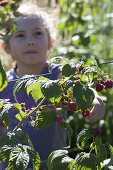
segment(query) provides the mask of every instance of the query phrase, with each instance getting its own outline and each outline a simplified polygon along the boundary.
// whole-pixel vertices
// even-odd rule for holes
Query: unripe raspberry
[[[57,123],[61,123],[63,119],[63,116],[61,115],[57,115],[55,116],[55,120]]]
[[[98,128],[93,128],[92,131],[93,135],[96,136],[100,135],[101,134],[101,130]]]
[[[110,80],[106,80],[104,84],[106,88],[110,88],[109,89],[113,87],[113,82],[110,78]]]
[[[91,112],[89,111],[91,110],[87,109],[83,111],[82,114],[85,118],[86,117],[89,116]]]
[[[96,91],[99,92],[103,90],[104,86],[105,85],[97,83],[96,86]]]
[[[78,64],[77,63],[76,68],[78,72],[82,71],[84,67],[80,64]]]
[[[76,102],[74,102],[70,101],[69,103],[68,101],[68,109],[71,110],[76,110],[77,104],[76,106]]]

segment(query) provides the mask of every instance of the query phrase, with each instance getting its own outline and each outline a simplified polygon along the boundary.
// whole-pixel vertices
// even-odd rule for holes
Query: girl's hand
[[[93,103],[93,106],[90,113],[90,116],[88,116],[85,118],[86,122],[95,122],[100,120],[104,117],[105,113],[105,107],[104,103],[101,98],[98,97],[100,96],[95,96]]]

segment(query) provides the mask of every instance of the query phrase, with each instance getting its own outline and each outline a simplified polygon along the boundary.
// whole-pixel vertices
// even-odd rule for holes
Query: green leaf
[[[16,167],[17,167],[20,168],[18,167],[25,169],[27,168],[29,163],[30,159],[28,152],[27,153],[28,146],[24,145],[22,145],[18,144],[17,146],[12,149],[10,156],[9,162],[12,162],[14,164],[15,161]]]
[[[76,82],[75,86],[73,88],[73,94],[76,99],[77,105],[79,110],[80,109],[84,110],[90,108],[94,99],[94,94],[93,90],[89,88],[89,87],[85,85],[80,82]]]
[[[9,157],[11,150],[13,147],[12,146],[4,145],[0,150],[0,159],[1,159],[6,163],[10,162],[9,161]]]
[[[55,112],[48,107],[46,106],[44,107],[43,107],[40,113],[37,114],[39,114],[36,119],[36,127],[39,128],[45,128],[53,124],[54,124],[55,120]]]
[[[63,76],[68,77],[74,74],[75,74],[76,70],[76,67],[72,66],[69,64],[65,64],[62,69],[62,74]]]
[[[73,86],[74,83],[73,80],[70,79],[66,81],[65,86],[65,90],[64,88],[65,92],[69,89],[69,88]]]
[[[22,78],[17,81],[16,82],[14,86],[14,92],[13,90],[14,95],[15,95],[17,91],[24,90],[25,90],[25,87],[30,84],[37,80],[37,77],[34,75],[24,75]],[[26,86],[26,84],[27,84],[27,85]]]
[[[0,91],[1,91],[5,88],[6,88],[8,84],[6,75],[5,71],[2,66],[1,61],[0,59]]]
[[[9,161],[8,163],[8,167],[5,169],[10,170],[15,170],[26,169],[28,166],[30,159],[30,157],[28,151],[29,150],[33,149],[31,147],[27,145],[18,144],[14,147],[13,147],[10,153]]]
[[[84,149],[83,148],[87,143],[89,139],[93,136],[92,131],[89,129],[82,129],[82,131],[78,134],[77,139],[77,145],[80,149]]]
[[[30,153],[30,157],[32,161],[33,165],[33,170],[39,170],[40,168],[41,162],[40,158],[39,153],[34,150],[32,150],[28,153]]]
[[[55,80],[53,81],[54,80],[50,80],[48,81],[44,84],[43,84],[41,88],[42,92],[45,97],[46,98],[52,102],[56,101],[57,98],[59,102],[61,97],[62,91],[60,85],[58,84],[59,80]]]
[[[21,142],[19,143],[24,142],[29,143],[29,138],[27,134],[22,132],[23,131],[19,131],[18,129],[17,134],[17,136],[15,133],[11,132],[5,133],[1,135],[0,136],[0,147],[3,147],[5,145],[14,146],[18,143]]]
[[[80,170],[97,170],[97,166],[96,168],[97,161],[95,155],[91,153],[81,153],[77,155],[75,159],[75,164],[74,162],[75,166],[75,169]]]
[[[73,160],[74,159],[70,158],[67,154],[68,154],[68,151],[64,150],[55,150],[57,151],[53,151],[49,156],[47,162],[47,166],[49,170],[59,170],[57,169],[62,170],[69,170],[69,168],[68,168]]]
[[[14,107],[20,112],[18,113],[17,113],[15,117],[20,121],[21,121],[25,118],[26,118],[27,115],[26,114],[22,109],[23,109],[22,105],[18,103],[14,103]]]
[[[97,158],[100,162],[105,160],[106,158],[107,160],[107,149],[105,145],[104,144],[100,145],[100,146],[97,151]]]
[[[113,168],[113,156],[112,154],[110,158],[105,160],[102,162],[105,166],[104,165],[104,170],[112,170]]]
[[[36,81],[35,81],[31,83],[26,87],[27,95],[31,94],[35,102],[37,102],[39,99],[44,97],[44,96],[41,90],[41,83],[40,83]]]
[[[0,108],[1,110],[0,115],[0,119],[1,119],[7,127],[9,124],[9,117],[8,113],[9,111],[13,106],[14,105],[10,103],[9,100],[5,99],[4,101],[4,99],[0,99]]]

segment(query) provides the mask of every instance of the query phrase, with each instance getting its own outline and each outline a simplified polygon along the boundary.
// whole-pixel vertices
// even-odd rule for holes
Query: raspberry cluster
[[[67,102],[67,101],[64,102],[63,100],[63,103],[66,109],[70,110],[71,111],[75,111],[77,106],[76,102],[72,101]],[[59,114],[55,115],[55,123],[56,121],[59,125],[63,120],[63,118],[62,114]]]
[[[103,80],[100,82],[96,84],[96,91],[99,92],[103,90],[104,89],[111,89],[113,86],[113,80],[109,79],[105,80]]]

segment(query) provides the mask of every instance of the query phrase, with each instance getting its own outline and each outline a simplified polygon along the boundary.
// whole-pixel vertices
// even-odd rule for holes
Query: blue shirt
[[[29,123],[30,122],[27,122],[23,125],[22,130],[26,132],[27,132],[33,144],[35,149],[38,151],[41,158],[41,160],[47,160],[49,154],[53,151],[58,149],[62,149],[65,145],[66,147],[66,130],[62,128],[56,123],[46,128],[42,129],[37,129],[36,127],[32,127]],[[7,76],[9,81],[8,85],[0,94],[2,99],[10,99],[11,103],[15,102],[13,95],[13,89],[15,82],[16,81],[12,81],[18,78],[19,78],[14,68],[13,68],[7,72]],[[54,80],[58,79],[58,76],[59,74],[62,70],[61,66],[57,64],[51,64],[49,68],[48,69],[48,64],[46,64],[41,74],[45,74],[50,72],[50,74],[47,74],[46,77],[52,80]],[[29,109],[34,106],[36,106],[36,105],[32,97],[27,95],[25,92],[17,92],[17,99],[19,103],[25,103],[26,108]],[[15,126],[19,123],[17,119],[15,117],[16,111],[13,109],[12,108],[9,112],[10,123],[9,126],[9,130],[13,130]]]

